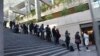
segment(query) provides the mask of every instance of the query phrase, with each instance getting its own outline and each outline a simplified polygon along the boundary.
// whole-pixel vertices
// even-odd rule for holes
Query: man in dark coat
[[[67,48],[68,50],[69,48],[70,40],[70,36],[68,35],[70,35],[66,29],[65,36],[66,37],[65,41]]]
[[[32,22],[29,26],[30,34],[32,34],[33,27],[33,23]]]
[[[17,23],[14,28],[14,32],[17,33],[19,33],[19,25]]]
[[[57,36],[56,32],[56,28],[55,25],[52,29],[53,39],[54,37],[54,42],[56,45],[56,36],[57,38],[56,34]]]
[[[46,30],[46,40],[49,42],[51,42],[51,30],[49,26],[50,25],[47,25]]]
[[[44,28],[44,24],[42,24],[40,28],[41,38],[42,39],[46,39],[44,37],[44,33],[45,29]]]
[[[12,29],[13,23],[14,22],[10,21],[10,29]]]
[[[23,25],[23,30],[24,34],[28,34],[28,28],[24,23]]]
[[[34,26],[34,34],[35,36],[37,31],[36,27],[37,27],[35,23]]]
[[[60,29],[56,29],[56,33],[55,44],[59,44],[59,39],[61,36],[59,30]]]

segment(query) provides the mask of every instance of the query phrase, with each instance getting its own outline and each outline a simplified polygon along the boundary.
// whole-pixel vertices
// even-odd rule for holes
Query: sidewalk
[[[73,52],[69,52],[65,54],[67,55],[61,55],[64,56],[97,56],[97,54],[95,46],[90,46],[89,49],[90,50],[92,51],[86,51],[85,47],[83,47],[82,46],[81,51],[76,50]]]

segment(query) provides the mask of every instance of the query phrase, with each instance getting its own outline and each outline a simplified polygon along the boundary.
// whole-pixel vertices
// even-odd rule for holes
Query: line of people
[[[29,34],[27,33],[33,34],[39,37],[44,40],[48,40],[46,41],[51,42],[53,41],[51,40],[53,36],[53,39],[55,44],[59,44],[59,40],[61,36],[61,35],[58,28],[55,26],[51,29],[48,24],[45,28],[43,23],[42,25],[41,23],[41,26],[40,26],[36,24],[30,23],[32,24],[27,25],[23,24],[17,24],[12,28],[10,28],[14,30],[14,32],[19,33]],[[66,29],[65,34],[65,43],[67,44],[65,44],[68,50],[70,49],[70,37],[71,39],[70,34]],[[78,50],[80,51],[81,37],[79,34],[79,32],[76,32],[75,37],[75,42]],[[86,31],[85,33],[84,31],[83,36],[85,40],[84,40],[86,47],[87,51],[88,50],[89,40],[89,36]]]
[[[52,37],[54,37],[53,40],[54,38],[54,43],[57,44],[59,44],[59,39],[61,36],[59,32],[59,29],[55,28],[57,27],[55,26],[51,29],[48,24],[45,28],[43,23],[41,26],[40,26],[36,24],[31,23],[31,24],[28,25],[24,24],[15,24],[13,28],[12,27],[10,28],[14,31],[13,32],[17,33],[21,33],[28,34],[28,33],[33,34],[41,38],[42,39],[49,41],[47,42],[52,42],[51,38],[52,40]]]
[[[75,43],[77,47],[78,51],[82,51],[80,49],[80,45],[82,41],[81,38],[81,37],[78,31],[77,31],[75,35]],[[88,47],[89,47],[89,36],[87,32],[85,30],[83,33],[83,38],[84,38],[83,42],[85,42],[86,51],[90,51]],[[65,42],[68,50],[71,49],[72,51],[73,47],[68,45],[70,45],[70,34],[66,29],[65,35],[66,39],[65,37]]]

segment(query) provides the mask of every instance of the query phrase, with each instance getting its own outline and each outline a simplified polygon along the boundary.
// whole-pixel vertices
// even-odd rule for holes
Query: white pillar
[[[28,9],[29,14],[31,10],[31,7],[30,0],[27,0],[28,6],[27,5]]]
[[[12,12],[14,13],[14,17],[13,21],[17,20],[16,19],[16,13]]]
[[[25,3],[26,13],[28,16],[28,12],[27,5],[28,5],[27,0],[25,0]]]
[[[25,2],[26,12],[27,14],[30,13],[31,7],[29,0],[25,0]]]
[[[36,18],[37,22],[39,18],[40,20],[41,18],[41,13],[40,4],[39,0],[35,0],[35,6]]]
[[[100,56],[100,26],[99,22],[100,20],[97,19],[100,19],[100,15],[99,10],[100,12],[100,6],[96,8],[93,8],[96,6],[92,3],[95,3],[93,2],[97,0],[89,0],[89,6],[92,18],[93,24],[93,28],[95,37],[96,47],[98,56]],[[96,1],[100,2],[98,0]],[[99,5],[98,3],[97,5]]]
[[[11,21],[11,15],[10,17],[11,13],[10,8],[8,11],[8,21]]]
[[[0,56],[4,56],[3,47],[3,42],[4,44],[3,39],[3,0],[0,0]]]
[[[9,7],[8,12],[8,21],[11,21],[11,9],[10,11],[11,7],[11,0],[8,0],[9,5],[8,3]]]
[[[53,6],[55,2],[54,1],[54,0],[51,0],[52,4]]]

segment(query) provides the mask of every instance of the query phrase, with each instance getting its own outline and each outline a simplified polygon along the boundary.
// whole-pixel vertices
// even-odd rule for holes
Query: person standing
[[[87,32],[84,32],[83,34],[85,42],[85,44],[87,51],[91,51],[88,49],[89,41],[89,36]]]
[[[24,33],[23,24],[20,25],[22,33]]]
[[[29,26],[30,34],[32,34],[33,27],[33,23],[30,23]]]
[[[34,29],[34,33],[37,37],[38,36],[38,32],[39,28],[38,30],[39,26],[36,24],[35,23]]]
[[[15,24],[14,20],[13,22],[12,20],[12,30],[14,28]]]
[[[11,20],[9,24],[10,24],[10,29],[12,29],[13,24]]]
[[[14,32],[17,33],[19,33],[19,25],[17,23],[14,28]]]
[[[56,37],[55,44],[59,44],[59,38],[61,37],[61,33],[60,35],[59,29],[56,29]]]
[[[41,38],[42,39],[46,39],[44,37],[44,33],[45,29],[44,28],[44,24],[42,24],[40,28]]]
[[[57,38],[56,34],[57,36],[56,32],[56,28],[55,25],[52,29],[53,39],[54,37],[54,42],[56,45],[56,36]]]
[[[38,24],[37,27],[37,36],[40,37],[40,28]]]
[[[28,34],[28,27],[24,24],[23,23],[23,28],[24,34]]]
[[[34,27],[34,35],[36,35],[37,31],[37,24],[35,24]]]
[[[76,32],[75,37],[75,42],[77,46],[78,51],[80,51],[80,47],[79,46],[81,43],[81,41],[80,37],[79,32]]]
[[[33,27],[32,32],[35,36],[34,32],[35,34],[35,24],[33,22]]]
[[[6,28],[7,21],[4,21],[3,24],[4,27]]]
[[[65,35],[66,39],[65,37],[65,41],[67,48],[68,50],[69,48],[70,40],[70,36],[68,35],[70,35],[66,29]]]
[[[51,30],[49,26],[50,25],[47,25],[46,30],[46,40],[49,42],[51,42]]]

